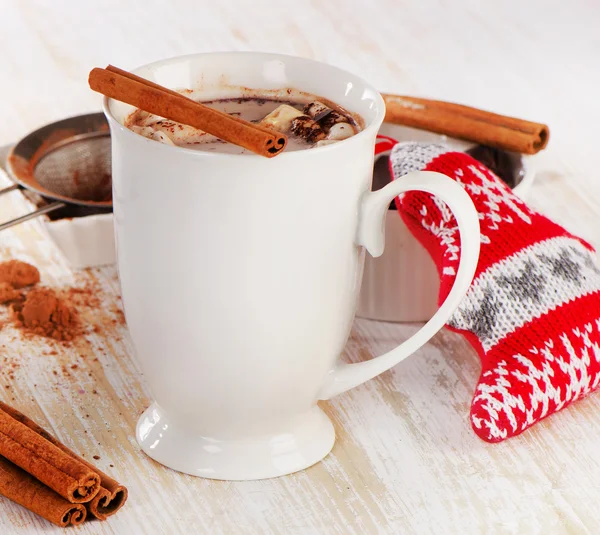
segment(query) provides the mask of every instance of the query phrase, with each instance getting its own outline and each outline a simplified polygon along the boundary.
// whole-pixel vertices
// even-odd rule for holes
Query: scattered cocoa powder
[[[77,313],[72,304],[66,299],[59,297],[55,290],[41,287],[32,289],[27,295],[24,302],[13,305],[13,315],[16,324],[29,332],[53,338],[60,341],[71,340],[81,331]]]
[[[90,308],[98,308],[101,304],[101,300],[98,294],[100,290],[97,284],[88,283],[82,287],[71,287],[66,290],[66,296],[73,304]]]
[[[124,313],[121,308],[120,309],[117,305],[113,305],[112,309],[113,315],[114,313],[116,317],[116,321],[118,324],[125,325],[126,322]]]
[[[0,263],[0,283],[6,283],[16,289],[22,288],[36,284],[40,281],[40,275],[38,269],[34,266],[18,260],[11,260]]]

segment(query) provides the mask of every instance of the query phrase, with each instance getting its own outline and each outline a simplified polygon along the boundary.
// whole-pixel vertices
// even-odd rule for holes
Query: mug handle
[[[390,203],[400,194],[408,191],[417,190],[427,192],[437,196],[447,204],[457,221],[461,240],[461,247],[459,267],[452,289],[442,305],[429,321],[414,335],[394,349],[376,358],[364,362],[348,364],[339,362],[327,375],[319,396],[319,400],[325,400],[344,392],[371,379],[401,362],[421,347],[441,329],[458,306],[465,295],[473,279],[478,262],[480,245],[480,231],[478,214],[470,197],[458,183],[443,174],[429,171],[413,171],[377,191],[365,193],[361,199],[360,214],[356,244],[364,246],[373,257],[379,257],[384,251],[384,221]]]

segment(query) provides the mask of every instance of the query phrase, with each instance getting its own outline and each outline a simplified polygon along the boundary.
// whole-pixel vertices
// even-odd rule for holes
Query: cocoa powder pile
[[[0,304],[8,303],[8,302],[16,300],[20,297],[21,294],[14,287],[8,283],[4,282],[0,282]]]
[[[71,340],[79,333],[79,324],[76,311],[68,301],[58,296],[55,290],[41,287],[30,290],[23,303],[17,303],[13,305],[13,314],[15,325],[35,334],[46,336],[61,341]]]
[[[31,289],[25,294],[19,290],[36,285],[40,280],[39,271],[34,266],[18,260],[11,260],[0,264],[0,303],[9,303],[11,306],[13,323],[19,328],[28,333],[45,336],[61,341],[69,341],[81,332],[79,319],[76,311],[70,300],[59,295],[53,288],[37,287]]]
[[[33,266],[24,262],[16,260],[12,260],[0,263],[0,303],[4,303],[19,298],[20,294],[16,290],[37,284],[40,280],[40,275],[38,270]]]

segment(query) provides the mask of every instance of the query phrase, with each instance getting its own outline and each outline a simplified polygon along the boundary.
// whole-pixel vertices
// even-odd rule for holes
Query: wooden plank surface
[[[330,457],[304,472],[273,480],[238,483],[202,480],[168,470],[142,455],[133,437],[136,420],[150,399],[121,318],[118,279],[113,266],[74,273],[34,221],[0,233],[0,259],[20,258],[39,266],[45,285],[92,287],[100,302],[80,308],[88,323],[99,328],[68,348],[39,338],[26,340],[8,324],[0,328],[0,397],[35,419],[76,451],[80,451],[129,487],[131,497],[125,509],[106,523],[88,523],[77,530],[83,534],[299,534],[596,533],[599,517],[600,394],[595,394],[503,444],[487,445],[475,437],[468,422],[469,403],[479,371],[478,357],[460,336],[443,331],[401,366],[323,405],[335,423],[337,442]],[[110,63],[127,68],[172,55],[221,49],[278,51],[323,60],[358,73],[386,91],[452,100],[549,123],[553,132],[549,149],[534,160],[540,172],[530,198],[534,205],[600,246],[600,186],[598,182],[596,124],[600,124],[600,40],[597,32],[600,4],[591,0],[557,4],[540,1],[491,3],[432,0],[412,3],[394,0],[365,1],[227,2],[187,1],[161,2],[0,0],[0,146],[50,121],[100,108],[100,99],[85,86],[89,69]],[[420,327],[357,320],[343,358],[353,361],[367,359],[395,346]],[[0,498],[0,534],[57,533],[63,531]],[[1,220],[20,213],[24,207],[19,193],[0,199]]]

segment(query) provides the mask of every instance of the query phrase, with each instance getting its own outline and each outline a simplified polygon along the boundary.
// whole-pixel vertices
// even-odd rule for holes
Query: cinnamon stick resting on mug
[[[54,523],[61,526],[83,522],[88,512],[98,519],[103,520],[115,513],[123,506],[127,498],[127,489],[70,450],[33,421],[15,409],[0,401],[0,493]]]
[[[546,147],[549,137],[549,129],[547,125],[501,115],[467,106],[441,101],[389,94],[383,94],[386,105],[385,122],[412,127],[515,152],[527,154],[535,154]]]
[[[266,157],[271,158],[283,151],[287,143],[287,138],[284,134],[275,132],[267,128],[214,109],[192,100],[177,92],[113,66],[109,65],[106,69],[95,68],[90,72],[88,81],[91,89],[111,98],[131,105],[145,111],[173,121],[199,129],[226,141]]]

